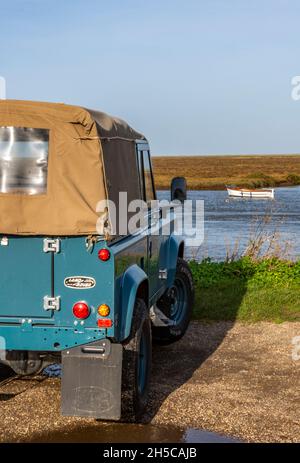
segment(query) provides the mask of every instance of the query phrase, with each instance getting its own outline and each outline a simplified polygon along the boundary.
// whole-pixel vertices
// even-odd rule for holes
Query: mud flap
[[[121,391],[122,369],[122,344],[113,344],[106,339],[62,351],[62,402],[61,407],[62,415],[69,416],[92,417],[107,420],[119,420],[121,417]]]

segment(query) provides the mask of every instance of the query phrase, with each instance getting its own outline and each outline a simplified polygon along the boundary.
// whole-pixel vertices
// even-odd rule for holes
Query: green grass
[[[194,261],[189,263],[193,274],[196,290],[196,296],[194,314],[194,319],[209,320],[237,320],[250,322],[269,321],[280,323],[284,321],[300,321],[300,262],[293,263],[276,259],[266,259],[259,261],[254,261],[247,257],[232,262],[213,262],[208,259],[199,263]]]

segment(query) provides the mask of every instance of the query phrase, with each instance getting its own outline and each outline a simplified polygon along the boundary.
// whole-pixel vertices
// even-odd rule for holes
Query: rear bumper
[[[18,350],[59,352],[65,349],[90,343],[105,338],[107,334],[105,329],[86,328],[74,330],[74,328],[67,327],[47,326],[33,326],[28,323],[12,325],[4,324],[0,324],[0,350]]]

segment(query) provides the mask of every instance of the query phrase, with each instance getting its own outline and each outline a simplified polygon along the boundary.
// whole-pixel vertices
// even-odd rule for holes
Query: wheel
[[[194,300],[194,288],[192,276],[190,269],[185,259],[179,258],[177,262],[177,268],[174,283],[156,304],[157,310],[157,316],[161,318],[160,326],[153,326],[152,329],[153,342],[157,344],[170,344],[179,340],[185,333],[188,327],[192,315]]]
[[[133,316],[131,332],[129,337],[123,344],[122,388],[122,412],[121,417],[122,421],[133,422],[137,422],[145,409],[147,403],[151,370],[152,350],[152,342],[151,323],[148,311],[145,303],[142,299],[137,299],[135,304]]]

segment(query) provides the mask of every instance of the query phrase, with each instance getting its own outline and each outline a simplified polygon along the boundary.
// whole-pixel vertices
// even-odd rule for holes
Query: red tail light
[[[110,328],[112,325],[112,320],[110,319],[98,319],[98,327],[101,328]]]
[[[103,261],[105,261],[109,260],[110,256],[110,251],[108,249],[104,248],[103,248],[98,251],[98,258]]]
[[[88,305],[84,302],[77,302],[73,307],[73,313],[76,318],[81,319],[86,319],[90,314],[90,309]]]

